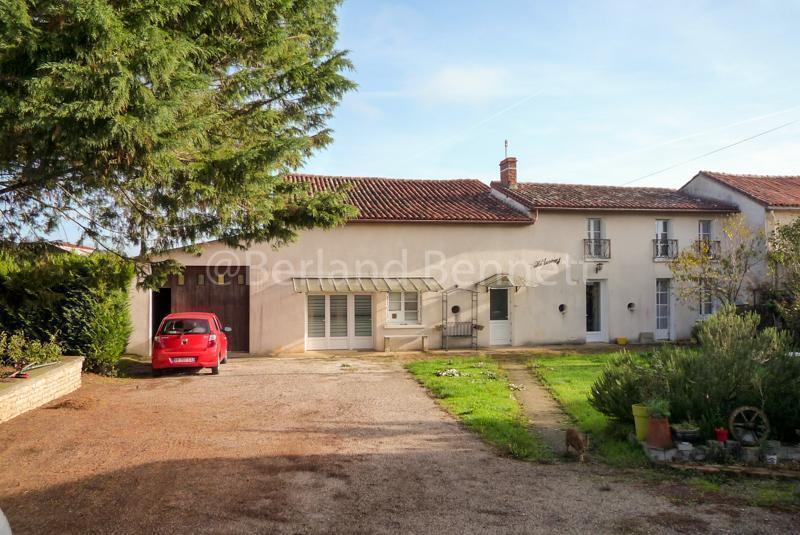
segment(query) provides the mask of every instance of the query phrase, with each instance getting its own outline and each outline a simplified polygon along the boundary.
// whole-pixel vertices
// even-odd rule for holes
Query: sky
[[[680,187],[700,169],[759,174],[800,174],[800,5],[800,1],[564,1],[346,0],[340,9],[340,47],[348,50],[356,69],[349,75],[360,87],[345,96],[329,125],[334,131],[334,143],[308,160],[302,171],[319,174],[419,178],[478,178],[486,182],[497,179],[506,138],[510,154],[518,158],[518,176],[523,181]],[[735,143],[739,144],[693,161],[689,160]]]

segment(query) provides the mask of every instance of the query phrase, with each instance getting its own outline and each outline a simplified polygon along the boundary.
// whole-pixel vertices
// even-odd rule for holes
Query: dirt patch
[[[710,531],[711,526],[709,522],[695,516],[677,512],[661,512],[656,514],[645,514],[638,516],[628,516],[618,519],[615,525],[617,533],[631,535],[643,535],[651,533],[677,533],[681,534],[696,533],[706,533]]]
[[[666,511],[647,516],[646,521],[664,528],[668,528],[679,533],[695,533],[708,531],[710,525],[708,521],[687,514],[669,511]]]
[[[80,399],[68,399],[51,404],[46,406],[45,409],[54,410],[62,409],[79,410],[86,410],[90,408],[95,404],[97,400],[92,398],[86,398]]]
[[[0,425],[0,504],[15,533],[356,533],[573,532],[611,533],[620,531],[620,521],[652,528],[664,513],[690,516],[712,532],[791,533],[795,527],[794,516],[748,507],[738,519],[697,504],[674,505],[661,494],[605,467],[573,464],[543,465],[502,458],[443,412],[396,360],[384,357],[347,359],[351,367],[342,367],[342,359],[306,357],[233,360],[219,374],[171,375],[160,378],[111,379],[85,375],[83,388],[56,404],[61,410],[37,409]],[[676,532],[676,526],[655,525],[657,532]]]

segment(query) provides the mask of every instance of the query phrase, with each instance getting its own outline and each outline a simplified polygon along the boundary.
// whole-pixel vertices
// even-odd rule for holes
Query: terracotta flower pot
[[[669,448],[672,444],[672,437],[668,418],[664,417],[662,418],[650,417],[648,422],[647,445],[654,448],[665,449]]]

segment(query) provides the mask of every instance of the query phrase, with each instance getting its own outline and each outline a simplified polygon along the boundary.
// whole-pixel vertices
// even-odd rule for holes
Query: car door
[[[223,336],[224,343],[223,354],[223,358],[227,359],[228,355],[228,348],[229,346],[227,334],[224,329],[224,327],[219,319],[218,318],[218,322],[220,327],[220,331]]]
[[[215,314],[214,317],[214,322],[218,340],[220,340],[220,350],[221,358],[224,359],[227,357],[228,340],[226,334],[223,329],[219,319]]]

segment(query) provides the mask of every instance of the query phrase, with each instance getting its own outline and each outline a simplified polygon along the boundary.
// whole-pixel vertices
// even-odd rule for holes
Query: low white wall
[[[14,382],[9,385],[4,384],[0,390],[0,423],[11,419],[23,413],[43,405],[55,399],[72,392],[81,386],[81,374],[84,357],[66,356],[59,363],[31,372],[37,374],[29,379],[13,379]]]

